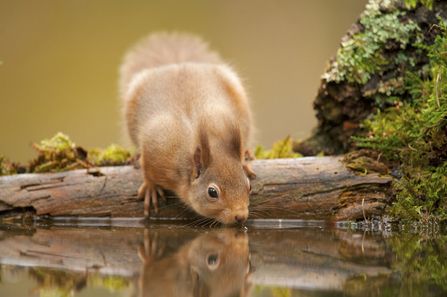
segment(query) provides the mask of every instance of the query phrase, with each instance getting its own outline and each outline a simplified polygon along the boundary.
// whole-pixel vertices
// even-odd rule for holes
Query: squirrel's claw
[[[155,259],[160,257],[163,254],[166,244],[163,244],[159,249],[158,247],[159,245],[158,232],[155,232],[155,233],[151,243],[150,239],[149,230],[145,228],[144,233],[144,244],[142,247],[141,245],[137,247],[139,259],[140,258],[146,266],[152,263]]]
[[[140,187],[138,191],[138,199],[143,199],[145,197],[147,185],[145,181]]]
[[[166,201],[166,197],[164,192],[160,186],[157,186],[156,189],[158,193],[163,200],[165,203]]]
[[[145,217],[149,217],[150,201],[149,199],[150,195],[150,191],[148,183],[144,182],[140,187],[138,193],[138,199],[144,199],[144,215]]]
[[[150,211],[150,206],[151,200],[154,207],[154,210],[157,215],[159,212],[157,196],[157,192],[166,203],[166,198],[164,193],[161,187],[157,186],[153,186],[149,183],[145,181],[140,187],[138,192],[138,196],[139,200],[144,198],[144,215],[145,217],[149,217]]]
[[[152,205],[153,203],[155,213],[158,214],[159,212],[157,196],[157,192],[155,188],[151,190],[151,194],[150,197],[152,201]]]

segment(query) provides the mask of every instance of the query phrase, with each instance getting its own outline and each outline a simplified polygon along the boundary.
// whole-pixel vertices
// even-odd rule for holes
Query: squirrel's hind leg
[[[249,178],[256,178],[256,175],[248,164],[244,164],[243,167],[244,170]],[[247,150],[246,150],[244,154],[244,161],[247,162],[251,161],[256,159],[254,155],[253,155],[251,151]]]
[[[244,163],[243,168],[249,178],[256,178],[256,174],[253,171],[249,165],[245,164]]]

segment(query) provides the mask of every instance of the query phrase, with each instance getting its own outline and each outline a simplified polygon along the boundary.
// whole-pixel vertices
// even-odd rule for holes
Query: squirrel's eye
[[[218,255],[217,254],[213,254],[209,256],[207,260],[207,261],[209,265],[213,265],[216,264],[216,263],[218,259]]]
[[[210,197],[214,198],[218,198],[218,194],[217,190],[212,187],[211,187],[209,188],[208,189],[208,193]]]

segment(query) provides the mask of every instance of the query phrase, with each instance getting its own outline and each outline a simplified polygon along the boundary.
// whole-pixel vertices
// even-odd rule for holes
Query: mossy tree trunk
[[[411,90],[406,87],[404,80],[408,72],[417,73],[423,80],[431,76],[428,66],[429,60],[426,50],[412,45],[416,42],[426,45],[433,45],[435,39],[441,32],[440,28],[435,25],[439,23],[438,16],[445,20],[447,19],[447,1],[435,1],[431,10],[419,3],[414,7],[407,7],[403,1],[389,1],[371,0],[365,11],[357,22],[353,24],[341,41],[341,47],[336,55],[330,60],[328,68],[322,77],[321,84],[314,102],[318,124],[313,133],[307,140],[295,143],[294,150],[305,155],[314,155],[320,152],[330,155],[346,153],[354,147],[350,136],[366,136],[360,127],[365,119],[369,119],[376,114],[378,109],[382,111],[394,105],[393,95],[408,101],[412,100]]]

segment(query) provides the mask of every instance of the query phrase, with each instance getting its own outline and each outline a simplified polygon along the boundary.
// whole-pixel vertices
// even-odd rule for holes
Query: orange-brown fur
[[[148,232],[145,235],[145,246],[138,249],[139,256],[143,263],[142,269],[138,284],[139,296],[235,296],[244,297],[250,294],[252,286],[250,280],[252,275],[248,242],[248,234],[226,229],[212,231],[207,234],[203,234],[179,248],[176,253],[163,258],[164,245],[158,242],[158,237],[156,233],[151,243]],[[210,257],[214,258],[213,262],[208,261]]]
[[[126,55],[121,71],[120,89],[124,104],[123,110],[128,132],[134,144],[140,147],[144,181],[139,193],[140,197],[145,197],[145,215],[148,215],[149,199],[153,202],[157,211],[156,193],[163,195],[161,188],[173,190],[181,200],[203,216],[210,217],[224,223],[231,223],[245,220],[248,215],[249,182],[245,174],[254,175],[248,166],[242,164],[244,152],[249,148],[253,132],[253,123],[247,95],[239,78],[232,68],[225,64],[216,53],[209,51],[206,44],[196,37],[177,34],[154,34],[145,39]],[[210,185],[219,189],[219,199],[210,199],[207,192]]]

